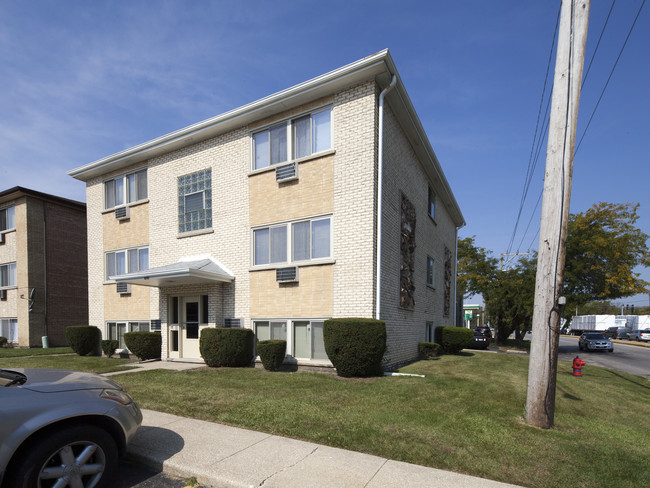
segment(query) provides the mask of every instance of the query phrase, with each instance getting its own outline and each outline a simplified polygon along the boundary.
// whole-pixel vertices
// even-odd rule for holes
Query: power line
[[[535,145],[538,135],[538,131],[541,111],[546,93],[546,89],[557,35],[561,9],[561,2],[557,14],[549,56],[540,102],[531,150],[521,198],[518,212],[513,232],[507,249],[507,253],[511,252],[516,233],[532,178],[535,166],[532,162]],[[547,110],[544,119],[548,113],[548,103]],[[550,104],[550,96],[549,101]]]
[[[577,152],[584,138],[596,112],[606,90],[623,52],[625,48],[633,30],[641,12],[645,4],[645,0],[641,4],[624,42],[621,48],[617,58],[611,70],[608,78],[601,92],[600,96],[592,113],[581,137],[574,151],[574,156]]]

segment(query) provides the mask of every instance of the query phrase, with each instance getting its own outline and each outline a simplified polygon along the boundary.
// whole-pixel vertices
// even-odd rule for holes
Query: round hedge
[[[101,332],[98,327],[92,326],[85,325],[81,326],[67,326],[65,334],[66,340],[68,344],[78,355],[83,356],[99,351],[101,336]]]
[[[325,350],[329,358],[336,369],[338,375],[345,377],[362,377],[377,376],[383,374],[382,361],[386,348],[386,331],[385,322],[380,320],[359,318],[326,319],[323,330]]]
[[[253,360],[253,355],[254,335],[252,329],[219,327],[217,328],[206,328],[201,330],[199,346],[201,355],[208,367],[239,367],[250,366]]]
[[[110,358],[115,352],[116,350],[119,346],[119,342],[116,340],[102,340],[101,343],[101,347],[105,355]]]
[[[257,351],[265,369],[269,371],[278,371],[283,363],[286,355],[286,346],[287,342],[284,340],[265,340],[257,342]]]
[[[162,335],[158,332],[136,331],[132,332],[124,333],[124,341],[127,349],[142,361],[161,358]]]
[[[442,327],[442,346],[446,354],[457,354],[461,352],[461,350],[471,345],[473,336],[473,330],[465,327]]]

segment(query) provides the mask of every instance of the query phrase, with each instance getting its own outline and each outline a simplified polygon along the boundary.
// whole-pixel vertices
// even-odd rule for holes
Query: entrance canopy
[[[159,287],[199,284],[219,282],[232,282],[235,277],[227,268],[211,257],[191,257],[189,258],[182,258],[179,262],[138,272],[112,276],[116,283],[128,283],[136,285]]]

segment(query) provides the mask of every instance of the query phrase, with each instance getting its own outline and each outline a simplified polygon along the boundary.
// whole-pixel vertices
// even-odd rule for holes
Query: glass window
[[[254,147],[255,161],[254,168],[257,169],[268,167],[270,159],[269,132],[265,131],[254,135]]]
[[[146,169],[104,181],[104,196],[105,210],[124,205],[126,203],[131,203],[148,198],[147,181],[147,170]]]
[[[307,260],[310,259],[310,221],[305,222],[300,222],[293,224],[293,261]]]
[[[18,343],[18,337],[17,318],[4,318],[0,320],[0,336],[7,338],[9,343]]]
[[[318,112],[300,117],[274,126],[253,134],[253,169],[259,169],[288,161],[288,136],[291,136],[291,158],[296,159],[305,157],[311,154],[326,150],[331,148],[331,107]]]
[[[9,263],[4,265],[0,265],[0,287],[15,287],[17,279],[16,274],[16,263]]]
[[[427,285],[432,286],[434,286],[434,259],[429,256],[427,256],[427,268],[426,281]]]
[[[310,131],[310,124],[311,120],[309,116],[308,116],[297,119],[292,122],[293,130],[293,140],[294,158],[301,158],[311,154]]]
[[[315,153],[326,150],[331,149],[331,109],[327,109],[312,115],[312,130],[313,134],[312,139],[312,152]]]
[[[428,197],[428,210],[429,216],[435,219],[435,194],[431,188],[429,186]]]
[[[326,258],[331,256],[330,236],[331,232],[330,225],[330,217],[323,219],[296,222],[267,228],[254,230],[254,257],[253,261],[255,265],[263,265],[273,263],[282,263],[288,261],[287,256],[291,256],[292,261],[303,261],[313,259]],[[287,240],[289,233],[288,229],[290,225],[291,239],[289,252]]]
[[[323,258],[330,257],[330,218],[312,221],[312,259]]]
[[[179,212],[178,223],[179,233],[194,231],[212,227],[212,200],[211,169],[207,169],[202,171],[179,177],[178,180],[178,204]]]
[[[141,271],[149,269],[148,254],[148,246],[141,248],[134,248],[118,251],[106,252],[106,258],[105,279],[110,280],[114,276]]]
[[[286,322],[282,321],[261,321],[257,322],[254,322],[257,341],[274,339],[275,340],[287,340]]]
[[[254,231],[254,250],[255,254],[254,265],[260,265],[269,264],[269,229],[262,229]]]
[[[12,207],[8,207],[0,210],[0,231],[10,230],[15,228],[15,209],[12,205]]]
[[[294,321],[293,324],[293,355],[295,358],[310,359],[323,359],[327,361],[328,357],[325,351],[323,337],[323,321]]]

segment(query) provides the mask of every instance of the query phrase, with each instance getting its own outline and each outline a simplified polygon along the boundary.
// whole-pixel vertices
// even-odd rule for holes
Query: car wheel
[[[118,468],[118,452],[114,439],[106,431],[91,425],[80,425],[60,431],[56,431],[32,444],[13,473],[14,484],[8,485],[24,488],[48,488],[56,486],[70,486],[88,488],[98,488],[110,486],[111,479]]]

